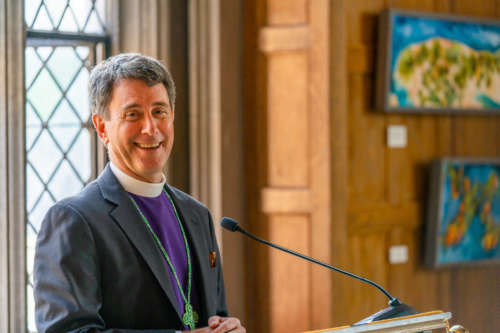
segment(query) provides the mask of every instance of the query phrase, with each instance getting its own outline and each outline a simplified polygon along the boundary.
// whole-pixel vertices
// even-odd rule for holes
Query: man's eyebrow
[[[127,104],[123,106],[122,105],[122,110],[124,110],[140,107],[140,105],[136,103],[130,103],[132,104]]]
[[[155,102],[151,105],[156,106],[162,106],[168,108],[171,106],[167,103],[160,101],[156,102]]]
[[[130,103],[132,104],[127,104],[122,107],[122,110],[126,110],[134,108],[138,108],[142,107],[138,104],[136,103]],[[155,102],[151,105],[156,106],[162,106],[168,108],[170,108],[170,105],[167,103],[160,101],[156,102]]]

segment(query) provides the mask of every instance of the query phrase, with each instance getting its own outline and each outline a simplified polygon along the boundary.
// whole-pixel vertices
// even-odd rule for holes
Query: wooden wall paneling
[[[348,48],[359,45],[363,46],[370,45],[374,45],[377,38],[377,25],[378,15],[385,5],[385,0],[374,0],[370,1],[362,0],[354,0],[350,1],[346,12],[348,19],[347,26]]]
[[[309,138],[308,131],[309,113],[304,111],[308,109],[307,85],[308,81],[308,63],[307,52],[295,51],[297,52],[278,52],[268,56],[268,65],[267,69],[269,82],[274,82],[268,88],[268,127],[269,162],[268,175],[269,186],[305,186],[309,185],[308,172],[308,152]]]
[[[349,118],[349,134],[348,138],[349,148],[350,172],[349,176],[350,192],[349,196],[350,202],[367,201],[384,201],[384,142],[385,138],[384,129],[384,120],[381,114],[372,113],[373,97],[373,73],[369,72],[354,71],[354,66],[350,66],[348,76]],[[348,50],[359,49],[373,50],[376,39],[377,16],[384,5],[384,1],[365,1],[357,0],[349,3],[348,11],[347,32]],[[373,70],[373,66],[366,66],[364,70]]]
[[[343,306],[343,311],[340,309],[337,310],[343,315],[342,322],[336,323],[337,326],[346,325],[350,325],[366,317],[369,310],[362,307],[366,307],[365,302],[364,293],[366,286],[364,286],[362,282],[359,282],[346,276],[345,281],[343,286],[347,287],[349,296]],[[366,277],[366,273],[362,269],[362,255],[360,250],[362,245],[363,239],[361,236],[355,235],[351,235],[348,239],[349,265],[348,268],[350,272]]]
[[[269,295],[270,301],[270,313],[271,319],[270,332],[300,332],[308,330],[311,326],[313,306],[310,289],[312,264],[303,261],[277,250],[271,250],[269,256],[271,273],[269,277],[270,281]],[[275,242],[283,246],[297,251],[306,255],[311,255],[310,220],[308,215],[290,214],[270,215],[269,224],[269,237]]]
[[[463,116],[455,120],[454,136],[455,138],[455,152],[460,155],[463,156],[488,157],[495,156],[497,148],[496,134],[498,130],[497,124],[494,120],[497,118],[494,116],[484,115],[482,116],[470,116],[472,117]]]
[[[362,234],[366,234],[384,232],[390,229],[398,227],[404,227],[408,229],[415,229],[420,226],[421,221],[422,211],[420,204],[416,202],[410,202],[398,206],[394,206],[389,203],[378,203],[356,204],[351,204],[348,211],[349,221],[348,229],[349,235]]]
[[[458,323],[469,329],[479,332],[489,332],[499,327],[499,322],[500,298],[498,294],[499,286],[498,277],[500,273],[498,266],[491,266],[487,267],[471,267],[454,270],[453,278],[451,287],[452,291],[453,316],[452,323]]]
[[[351,271],[356,274],[374,281],[383,286],[387,286],[388,276],[386,261],[386,241],[384,233],[376,233],[368,235],[354,236],[350,238],[350,249],[352,266]],[[388,300],[382,293],[375,288],[362,282],[352,281],[350,291],[350,297],[354,300],[350,306],[349,323],[344,324],[351,324],[360,320],[386,307]]]
[[[249,49],[253,56],[245,60],[254,63],[246,67],[246,73],[257,76],[255,81],[249,80],[251,92],[246,93],[245,115],[251,119],[246,130],[254,138],[251,142],[256,148],[250,147],[249,162],[252,180],[246,183],[253,189],[257,189],[258,199],[249,198],[250,209],[257,211],[249,213],[251,229],[270,240],[302,246],[305,252],[326,261],[330,260],[330,202],[329,175],[330,171],[329,138],[328,57],[329,1],[297,1],[258,2],[247,7],[254,16],[246,27],[246,38],[259,39],[249,43],[257,49]],[[252,325],[255,332],[285,332],[315,327],[320,328],[330,321],[331,299],[325,296],[331,293],[329,275],[294,258],[286,258],[267,249],[259,252],[260,258],[254,257],[252,261],[256,267],[256,283],[264,282],[264,288],[259,286],[252,309],[252,315],[260,319]],[[297,314],[292,321],[290,313]],[[294,276],[284,281],[284,276]]]
[[[349,74],[349,90],[348,94],[349,98],[349,136],[348,140],[349,146],[350,171],[349,176],[350,192],[349,197],[351,203],[368,202],[380,202],[384,201],[385,166],[384,157],[384,143],[385,139],[384,126],[384,119],[382,115],[373,112],[370,108],[370,102],[372,98],[372,92],[371,88],[373,81],[369,75]]]
[[[243,121],[245,161],[245,187],[248,228],[252,232],[263,237],[267,237],[269,233],[265,232],[265,217],[260,210],[260,189],[265,186],[267,150],[265,136],[267,131],[266,116],[263,111],[266,99],[267,85],[262,67],[265,66],[265,56],[258,51],[258,39],[254,37],[259,34],[259,28],[263,19],[262,10],[262,2],[254,1],[243,1],[243,22],[244,26],[243,33],[244,39],[242,56],[243,66]],[[247,312],[248,320],[246,324],[247,332],[268,332],[269,318],[269,303],[266,294],[269,289],[269,280],[265,278],[269,269],[269,258],[266,254],[267,248],[247,239],[248,249],[248,264],[245,272],[247,276],[246,283],[247,289],[255,292],[248,293],[247,306]]]
[[[412,192],[405,195],[406,200],[422,202],[422,208],[425,208],[425,199],[427,195],[428,171],[429,162],[438,155],[436,142],[440,139],[436,132],[437,120],[434,116],[430,115],[422,116],[416,115],[412,118],[410,118],[408,132],[410,156],[413,161],[411,168],[411,186]]]
[[[309,80],[308,95],[310,115],[309,126],[309,134],[310,142],[308,153],[310,189],[312,193],[312,207],[310,211],[311,229],[310,251],[312,256],[324,262],[331,262],[332,244],[331,185],[331,130],[330,121],[331,117],[330,96],[330,57],[329,53],[331,28],[330,10],[331,2],[327,0],[317,1],[308,1],[308,10],[311,32],[308,71]],[[330,327],[332,323],[331,314],[333,299],[327,296],[332,294],[332,273],[314,264],[311,269],[311,283],[310,287],[311,299],[311,320],[310,327],[315,328]],[[343,191],[343,196],[347,195],[346,187],[338,189]],[[344,163],[348,162],[343,155],[337,158],[344,158]]]
[[[438,276],[434,270],[427,269],[423,265],[423,237],[422,228],[419,228],[410,234],[410,239],[408,244],[409,248],[409,252],[412,257],[413,271],[411,275],[411,286],[408,287],[412,290],[411,304],[415,306],[417,310],[422,312],[435,310],[439,308],[440,303],[439,298],[441,294],[439,290],[441,286],[439,285]],[[451,309],[443,309],[447,311]]]
[[[307,53],[300,51],[293,52],[277,52],[267,55],[267,62],[268,96],[266,109],[268,118],[267,144],[269,148],[268,155],[268,186],[272,188],[282,187],[286,189],[309,185],[308,172],[308,150],[309,140],[308,129],[309,113],[303,111],[308,109],[306,87],[308,81],[307,72]],[[270,262],[270,273],[268,277],[270,281],[269,295],[270,301],[270,332],[285,332],[291,329],[298,330],[305,330],[309,327],[311,318],[306,304],[310,304],[309,286],[310,282],[309,267],[295,258],[270,250],[268,254]],[[304,250],[308,248],[309,228],[309,217],[295,219],[291,213],[279,217],[269,212],[269,238],[280,244],[290,245],[294,248],[298,247]],[[282,283],[285,276],[287,283]]]
[[[454,0],[444,0],[440,1],[434,1],[434,7],[433,11],[445,13],[451,11],[453,3]]]
[[[392,8],[410,10],[429,11],[433,9],[435,4],[436,0],[388,0],[388,7]]]
[[[392,296],[400,299],[404,303],[415,307],[417,306],[411,302],[414,302],[415,298],[412,294],[420,292],[419,288],[415,288],[412,280],[408,279],[408,277],[413,276],[414,268],[418,263],[416,263],[415,253],[412,250],[409,245],[411,241],[413,230],[409,230],[404,227],[396,227],[388,231],[388,249],[392,246],[404,245],[408,246],[408,253],[409,260],[405,263],[394,264],[388,263],[389,269],[387,289]]]
[[[330,76],[331,104],[331,117],[330,121],[331,129],[331,223],[331,263],[337,267],[349,269],[349,258],[348,235],[347,231],[349,195],[348,180],[349,171],[348,150],[348,111],[347,91],[348,75],[347,65],[348,61],[347,52],[347,39],[346,12],[348,7],[345,0],[332,1],[330,28],[331,33],[330,42],[330,56],[331,72]],[[332,285],[332,324],[323,327],[339,326],[348,322],[349,307],[344,305],[350,304],[349,279],[345,276],[328,271],[331,277]]]
[[[286,25],[304,23],[308,21],[308,0],[267,0],[266,3],[266,25]]]
[[[384,143],[386,152],[385,169],[386,174],[385,178],[386,196],[386,201],[394,205],[399,205],[408,200],[406,196],[414,190],[412,187],[412,163],[409,148],[410,142],[405,148],[394,148],[388,147],[386,143]],[[385,129],[392,125],[401,125],[407,127],[407,136],[408,142],[413,140],[409,133],[414,131],[409,129],[408,119],[406,116],[394,115],[386,115],[386,124]]]
[[[259,37],[259,49],[264,52],[268,52],[290,50],[305,50],[309,45],[309,40],[310,30],[308,24],[299,24],[291,26],[265,27],[260,30]]]

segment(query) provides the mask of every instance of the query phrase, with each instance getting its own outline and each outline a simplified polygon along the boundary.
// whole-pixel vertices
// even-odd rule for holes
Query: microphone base
[[[381,320],[389,319],[417,314],[418,312],[412,307],[403,303],[397,305],[393,305],[378,312],[353,324],[352,326],[357,326]]]

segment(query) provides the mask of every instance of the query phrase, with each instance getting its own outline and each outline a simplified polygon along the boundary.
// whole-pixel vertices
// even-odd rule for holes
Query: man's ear
[[[98,135],[101,141],[104,145],[108,145],[109,139],[107,135],[106,126],[104,118],[100,115],[96,113],[95,112],[92,116],[92,121]]]

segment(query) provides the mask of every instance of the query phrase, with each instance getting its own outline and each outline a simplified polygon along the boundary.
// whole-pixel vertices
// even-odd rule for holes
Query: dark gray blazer
[[[34,265],[34,291],[36,306],[36,323],[40,333],[59,332],[137,332],[151,330],[155,332],[171,332],[184,329],[177,308],[173,287],[161,252],[123,188],[110,169],[108,165],[98,179],[87,186],[76,196],[62,200],[52,207],[45,217],[38,235]],[[228,316],[220,258],[211,217],[207,208],[188,195],[172,187],[167,186],[185,228],[192,255],[194,279],[199,291],[200,310],[198,326],[206,326],[209,317],[213,315]],[[209,254],[214,250],[217,254],[216,266],[212,267]]]

